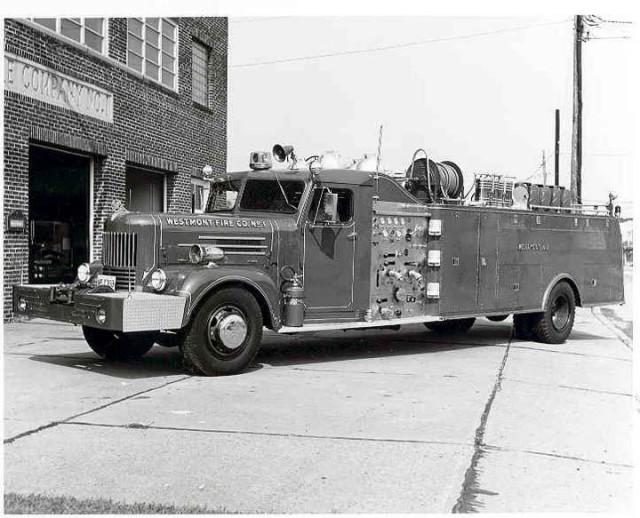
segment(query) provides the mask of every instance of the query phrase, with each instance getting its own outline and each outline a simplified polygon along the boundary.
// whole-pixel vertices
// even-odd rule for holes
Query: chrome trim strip
[[[324,324],[303,325],[302,327],[297,327],[283,326],[276,331],[280,334],[301,333],[347,329],[362,329],[380,327],[390,327],[398,325],[421,323],[442,320],[442,317],[432,316],[419,316],[415,317],[410,317],[387,320],[380,320],[368,322],[358,321],[360,322],[351,322],[337,323],[333,322]]]
[[[265,237],[251,236],[225,236],[203,235],[199,235],[197,239],[205,239],[228,240],[233,240],[256,241],[263,241],[267,239]]]

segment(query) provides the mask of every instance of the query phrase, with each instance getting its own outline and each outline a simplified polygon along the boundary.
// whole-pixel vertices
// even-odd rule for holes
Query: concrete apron
[[[506,511],[612,511],[629,509],[631,501],[631,353],[587,309],[579,311],[573,338],[565,345],[549,346],[531,342],[510,341],[510,320],[499,324],[482,321],[455,342],[427,334],[420,325],[401,331],[337,332],[303,338],[268,335],[256,368],[239,376],[212,378],[187,377],[181,371],[178,351],[155,347],[145,358],[124,365],[100,361],[83,342],[79,328],[41,321],[5,327],[5,491],[110,498],[119,501],[203,505],[215,510],[282,513],[329,512],[449,512],[455,510]]]

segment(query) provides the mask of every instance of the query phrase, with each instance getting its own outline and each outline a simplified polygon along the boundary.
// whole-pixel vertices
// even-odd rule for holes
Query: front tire
[[[466,333],[473,325],[476,319],[474,318],[466,318],[462,319],[452,319],[440,321],[428,322],[424,324],[430,331],[440,334],[457,334]]]
[[[262,336],[262,316],[260,308],[254,297],[245,290],[237,288],[225,288],[210,296],[199,309],[188,325],[182,349],[185,367],[193,373],[207,376],[235,374],[243,371],[251,364],[257,354]]]
[[[148,332],[126,333],[95,328],[86,326],[82,326],[84,336],[91,349],[102,358],[110,360],[122,360],[140,358],[152,348],[157,338],[157,333],[153,332]]]

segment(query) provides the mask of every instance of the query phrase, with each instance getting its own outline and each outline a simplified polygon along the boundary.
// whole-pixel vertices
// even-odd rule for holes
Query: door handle
[[[354,231],[347,235],[347,239],[351,240],[355,240],[357,237],[357,233],[358,232]]]

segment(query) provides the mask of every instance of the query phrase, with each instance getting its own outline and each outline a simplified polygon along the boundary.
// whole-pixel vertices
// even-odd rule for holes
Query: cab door
[[[315,187],[304,227],[304,275],[303,280],[306,306],[308,313],[328,313],[354,311],[354,282],[356,274],[356,248],[358,240],[358,227],[354,216],[355,198],[354,190],[346,186],[328,187]],[[323,194],[328,191],[337,195],[337,215],[332,222],[323,211],[322,200]]]

